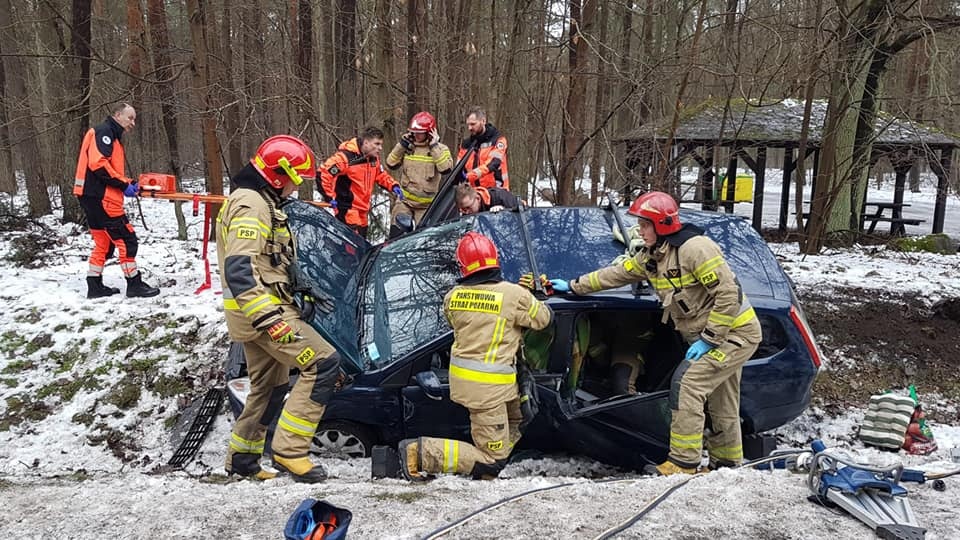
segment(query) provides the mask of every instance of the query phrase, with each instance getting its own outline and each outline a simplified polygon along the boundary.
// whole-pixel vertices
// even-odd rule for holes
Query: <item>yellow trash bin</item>
[[[753,176],[745,174],[738,174],[736,177],[734,197],[733,202],[753,202]],[[724,175],[721,173],[720,178],[722,181],[720,193],[718,195],[718,200],[722,202],[729,202],[727,195],[727,183]]]

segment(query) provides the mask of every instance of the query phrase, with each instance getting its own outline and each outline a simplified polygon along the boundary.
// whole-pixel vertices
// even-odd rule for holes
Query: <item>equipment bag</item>
[[[916,404],[910,397],[888,393],[871,396],[859,433],[860,439],[864,444],[892,450],[898,450],[902,447]]]
[[[291,515],[286,524],[284,531],[284,540],[340,540],[346,538],[347,530],[352,518],[352,513],[348,510],[334,506],[326,502],[308,498],[303,501]]]

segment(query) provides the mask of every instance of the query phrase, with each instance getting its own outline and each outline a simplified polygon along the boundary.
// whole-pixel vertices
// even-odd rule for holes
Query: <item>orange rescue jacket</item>
[[[383,169],[378,156],[364,156],[359,152],[363,142],[358,137],[343,142],[335,153],[325,161],[320,170],[322,195],[325,201],[337,200],[336,217],[350,226],[363,227],[368,226],[368,215],[374,182],[389,191],[399,184]]]
[[[75,176],[73,192],[76,196],[100,200],[108,217],[118,217],[124,214],[123,205],[123,191],[133,180],[124,176],[124,150],[121,140],[123,129],[112,117],[108,117],[104,122],[87,131],[81,144]]]
[[[459,162],[471,147],[477,147],[477,151],[473,153],[465,165],[463,170],[467,181],[473,186],[494,187],[509,189],[509,181],[507,163],[507,141],[492,124],[487,123],[484,133],[478,136],[472,136],[464,140],[459,149],[457,158]]]

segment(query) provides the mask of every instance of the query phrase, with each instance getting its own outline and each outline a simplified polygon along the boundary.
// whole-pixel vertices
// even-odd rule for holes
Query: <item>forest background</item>
[[[103,119],[112,103],[128,102],[138,109],[138,129],[125,139],[129,176],[148,171],[173,173],[179,178],[204,176],[209,193],[223,193],[224,178],[240,169],[265,136],[290,132],[308,141],[321,159],[367,124],[384,129],[388,149],[405,130],[410,115],[426,109],[438,118],[442,140],[453,148],[463,138],[466,108],[478,104],[508,139],[511,189],[528,198],[530,181],[551,179],[558,204],[595,203],[602,185],[629,194],[634,187],[669,189],[668,159],[656,159],[643,172],[627,169],[622,135],[648,123],[659,122],[670,136],[679,121],[705,103],[761,107],[787,99],[829,101],[819,161],[816,201],[839,218],[825,221],[825,233],[840,228],[857,205],[835,204],[871,174],[889,172],[890,163],[869,161],[873,119],[882,112],[931,125],[949,134],[960,131],[960,2],[949,0],[271,0],[29,0],[0,2],[0,192],[15,193],[18,179],[28,194],[30,217],[61,210],[64,221],[83,220],[75,198],[57,196],[70,191],[82,132]],[[944,166],[919,160],[911,177],[917,179],[923,167]],[[712,163],[725,163],[719,136]],[[659,156],[670,156],[670,146],[664,143]],[[801,161],[797,173],[812,168]]]

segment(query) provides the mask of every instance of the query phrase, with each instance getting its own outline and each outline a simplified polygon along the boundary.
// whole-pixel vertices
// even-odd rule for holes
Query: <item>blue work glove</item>
[[[404,200],[405,196],[404,198],[403,192],[400,186],[396,185],[392,187],[392,192],[396,195],[399,200]]]
[[[695,361],[700,359],[700,358],[714,347],[702,339],[698,339],[697,341],[690,345],[686,353],[685,358],[686,360]]]
[[[400,138],[399,143],[406,151],[412,151],[414,143],[412,133],[407,132]]]
[[[561,292],[565,293],[571,291],[569,284],[567,280],[559,279],[550,279],[554,292]]]
[[[137,182],[131,182],[126,187],[123,192],[126,197],[137,197],[139,190],[139,186]]]
[[[334,198],[334,200],[331,200],[328,202],[329,206],[332,210],[337,210],[338,206],[337,207],[337,202]]]

